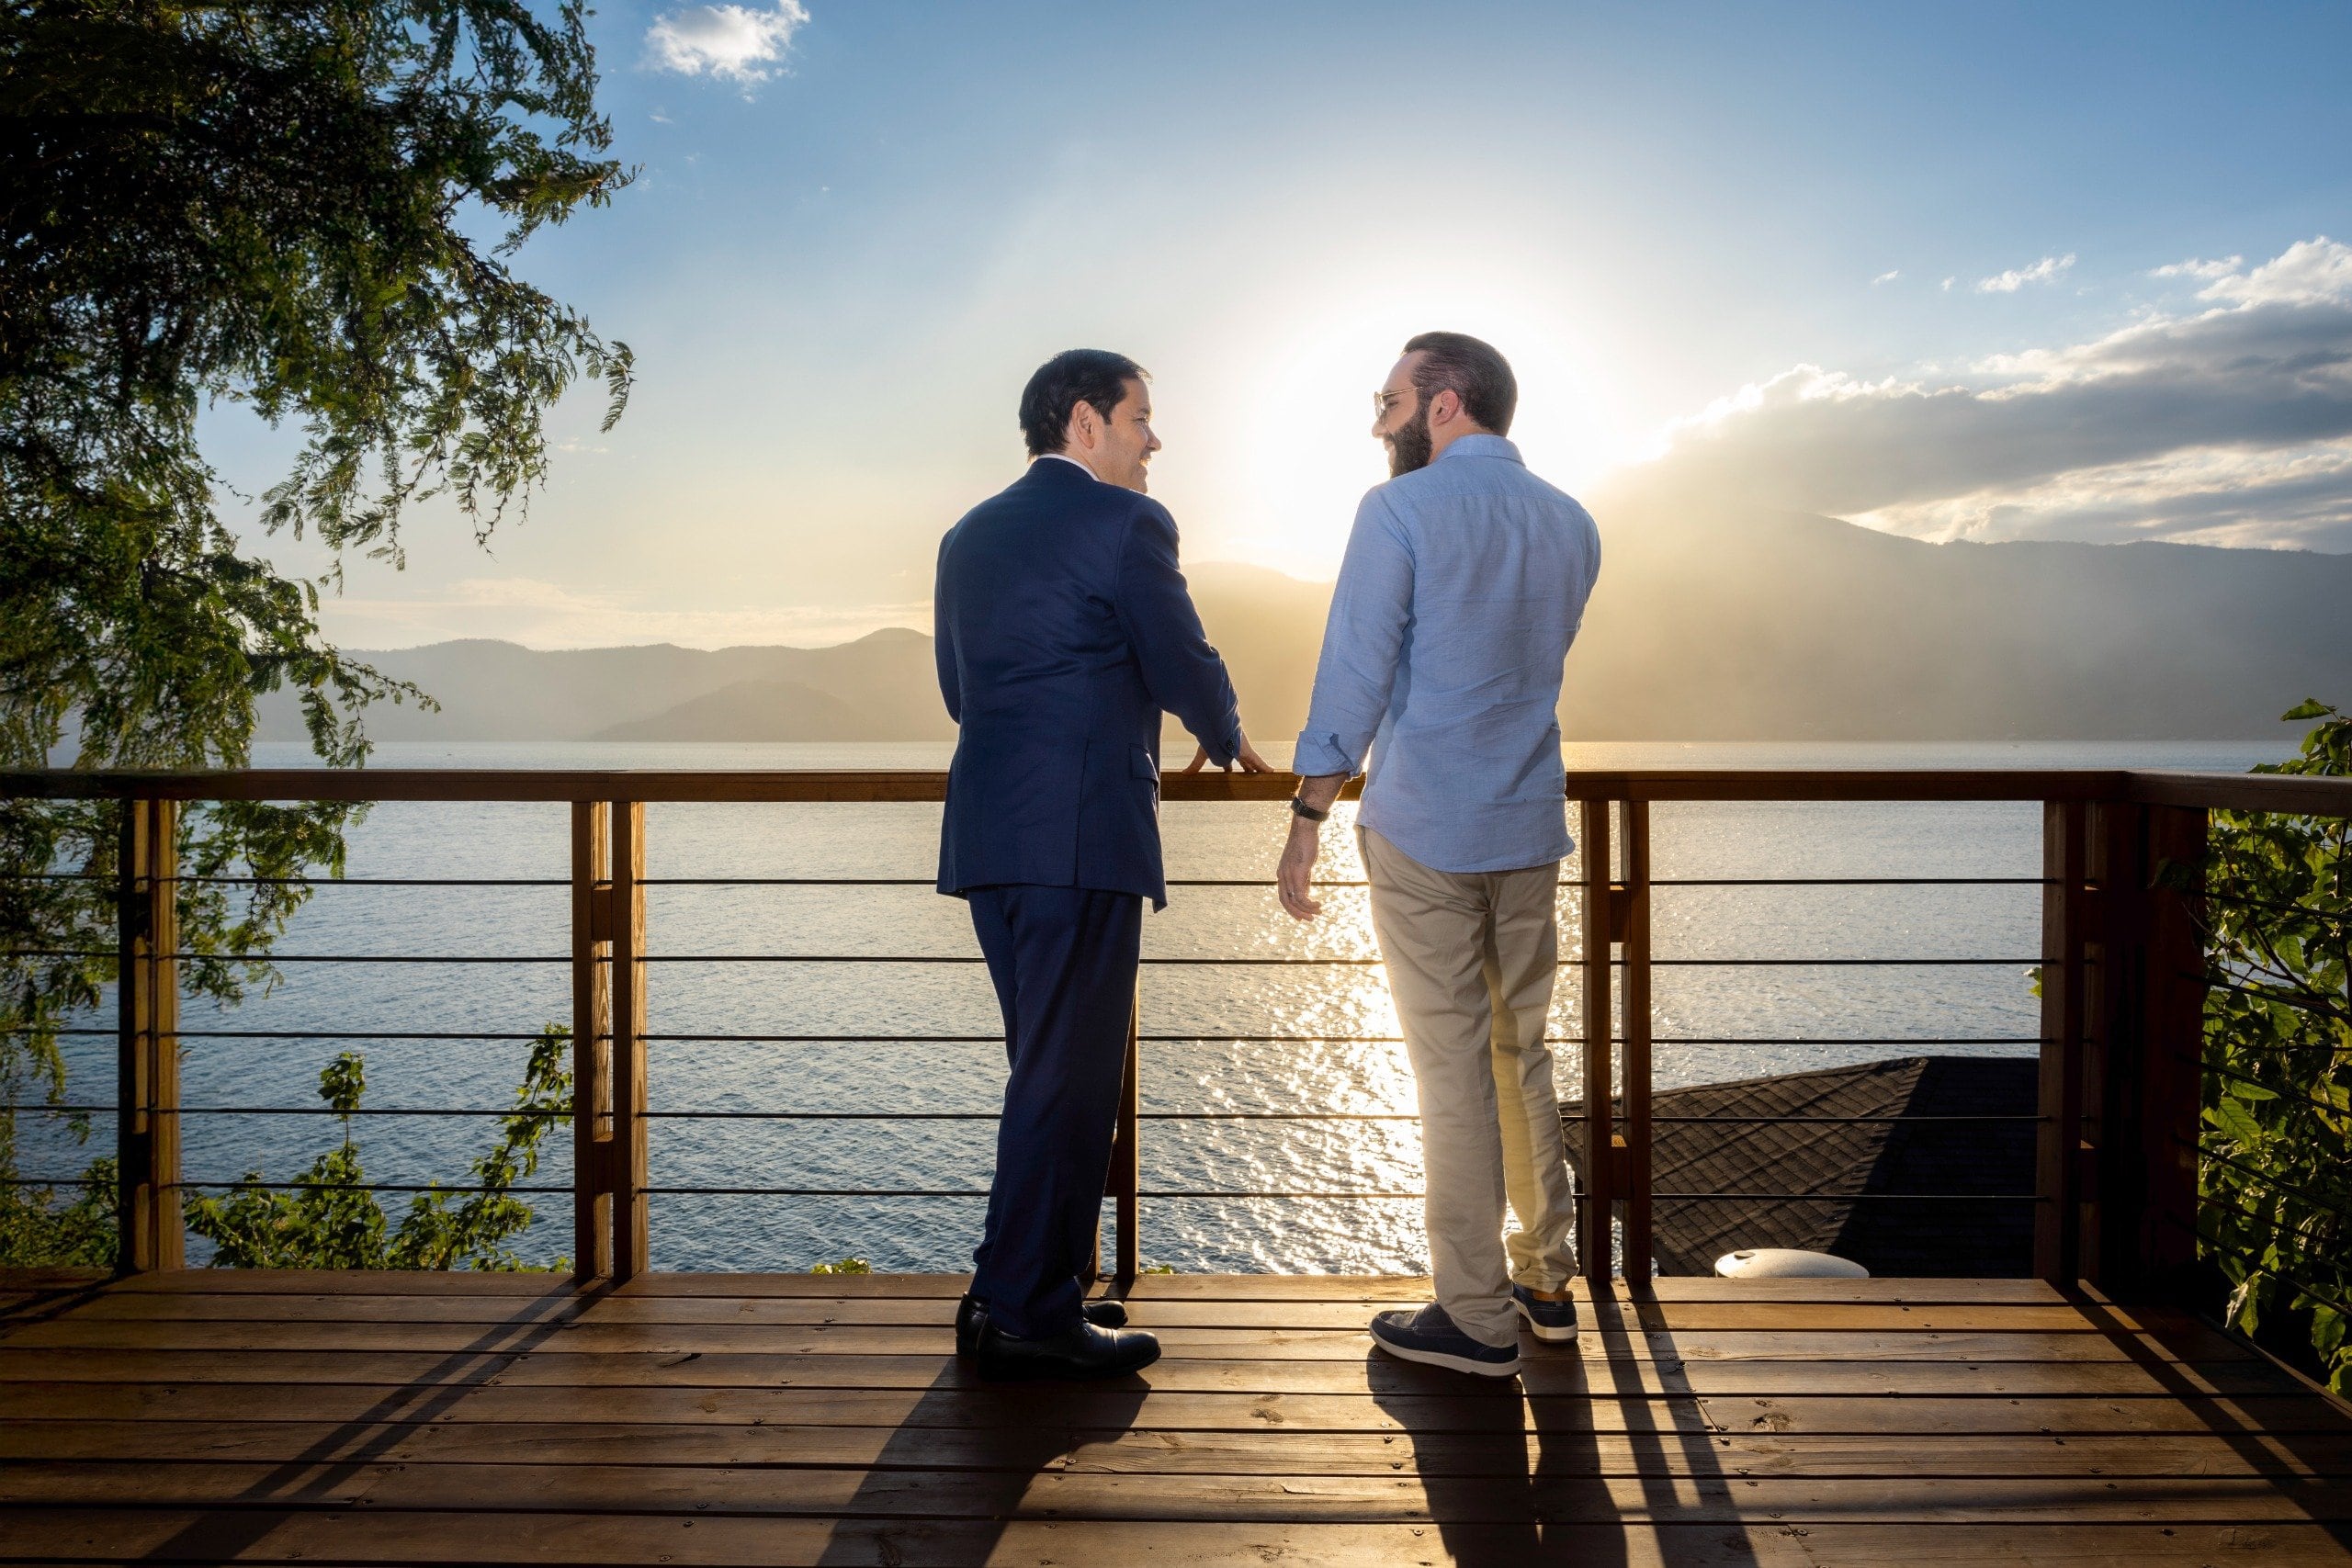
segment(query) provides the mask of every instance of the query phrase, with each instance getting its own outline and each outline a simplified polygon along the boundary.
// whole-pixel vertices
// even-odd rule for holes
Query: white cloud
[[[1951,377],[1924,371],[1869,383],[1815,366],[1799,366],[1724,399],[1676,427],[1651,479],[1699,496],[1828,513],[1923,537],[2164,538],[2352,549],[2352,247],[2317,236],[2250,270],[2239,263],[2197,274],[2201,309],[2148,314],[2098,338],[1992,357]]]
[[[2222,260],[2206,260],[2194,258],[2152,269],[2150,276],[2161,278],[2182,277],[2209,280],[2229,276],[2243,266],[2244,257],[2233,255]]]
[[[2045,256],[2027,267],[2010,270],[1981,279],[1973,287],[1979,293],[2015,293],[2027,285],[2050,281],[2074,265],[2077,256],[2070,253],[2062,257]]]
[[[1947,276],[1941,280],[1940,288],[1942,291],[1947,292],[1951,291],[1958,281],[1955,276]]]
[[[659,15],[644,39],[649,54],[656,68],[690,75],[707,74],[747,85],[766,80],[782,61],[795,32],[809,19],[802,0],[775,0],[770,6],[694,5]]]
[[[1873,277],[1871,281],[1874,287],[1894,281],[1899,278],[1901,275],[1899,269],[1891,269]]]
[[[2199,291],[2199,299],[2251,304],[2270,303],[2310,303],[2352,298],[2352,248],[2322,236],[2294,243],[2278,257],[2245,274],[2238,271],[2240,259],[2233,256],[2225,269],[2207,274],[2207,287]]]

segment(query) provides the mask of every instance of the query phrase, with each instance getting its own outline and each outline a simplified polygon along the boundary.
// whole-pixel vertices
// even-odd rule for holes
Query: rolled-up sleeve
[[[1241,739],[1237,699],[1222,658],[1209,643],[1179,565],[1177,531],[1171,516],[1155,502],[1145,502],[1128,530],[1119,560],[1114,610],[1136,654],[1146,687],[1162,710],[1173,714],[1204,748],[1211,761],[1223,768],[1236,760]]]
[[[1411,620],[1414,567],[1412,552],[1398,521],[1377,491],[1361,503],[1335,588],[1305,728],[1298,737],[1292,768],[1300,775],[1353,774],[1363,770],[1367,751],[1387,709],[1404,637]]]

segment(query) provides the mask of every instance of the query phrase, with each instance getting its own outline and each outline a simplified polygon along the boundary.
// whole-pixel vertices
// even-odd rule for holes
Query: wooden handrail
[[[922,802],[944,799],[944,770],[627,771],[304,768],[155,773],[51,770],[0,773],[0,797],[263,800],[586,802],[625,799],[649,803]],[[1700,769],[1571,770],[1564,792],[1570,800],[1857,802],[1939,801],[2129,801],[2141,804],[2352,817],[2352,779],[2267,774],[2086,769],[2031,770]],[[1295,791],[1296,774],[1167,772],[1160,792],[1167,801],[1279,801]],[[1342,797],[1355,798],[1361,780],[1351,782]]]
[[[1608,1273],[1612,1222],[1622,1212],[1629,1259],[1646,1251],[1649,1235],[1650,803],[1663,801],[2037,801],[2044,811],[2041,1085],[2035,1271],[2061,1285],[2085,1279],[2115,1293],[2162,1293],[2191,1269],[2203,985],[2190,897],[2160,885],[2159,870],[2199,861],[2212,809],[2352,817],[2352,779],[2115,770],[1659,770],[1572,771],[1564,793],[1580,805],[1584,847],[1586,1191],[1579,1239],[1587,1274]],[[947,774],[938,770],[765,772],[294,769],[155,773],[55,771],[0,773],[0,797],[125,799],[120,996],[122,1249],[125,1271],[179,1263],[176,1028],[172,843],[176,802],[210,799],[571,802],[572,808],[576,1245],[582,1272],[623,1280],[648,1267],[644,809],[649,803],[918,802],[944,799]],[[1118,1214],[1117,1274],[1138,1268],[1135,1059],[1139,1021],[1128,1032],[1129,1073],[1109,1189]],[[1294,774],[1178,773],[1161,780],[1168,801],[1276,801],[1296,788]]]

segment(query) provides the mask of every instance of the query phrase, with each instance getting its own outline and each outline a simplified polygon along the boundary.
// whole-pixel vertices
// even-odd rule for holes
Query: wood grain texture
[[[1526,1344],[1522,1378],[1498,1385],[1387,1359],[1368,1349],[1360,1323],[1373,1306],[1419,1298],[1425,1280],[1144,1277],[1131,1299],[1136,1320],[1162,1333],[1165,1359],[1125,1385],[989,1385],[947,1352],[955,1277],[644,1276],[619,1289],[544,1278],[178,1272],[31,1290],[0,1325],[0,1561],[874,1562],[1846,1563],[2352,1562],[2352,1413],[2196,1319],[2018,1281],[1692,1281],[1634,1297],[1607,1280],[1580,1294],[1590,1330],[1574,1349]]]

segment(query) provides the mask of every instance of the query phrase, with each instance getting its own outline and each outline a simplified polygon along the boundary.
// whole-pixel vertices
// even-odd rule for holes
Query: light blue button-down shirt
[[[1570,851],[1556,712],[1564,664],[1600,567],[1600,536],[1579,502],[1528,472],[1514,444],[1498,435],[1459,436],[1431,464],[1371,490],[1359,507],[1332,602],[1306,727],[1299,736],[1293,768],[1303,776],[1356,773],[1371,759],[1358,819],[1414,860],[1439,871],[1471,873],[1521,868],[1564,858]]]

